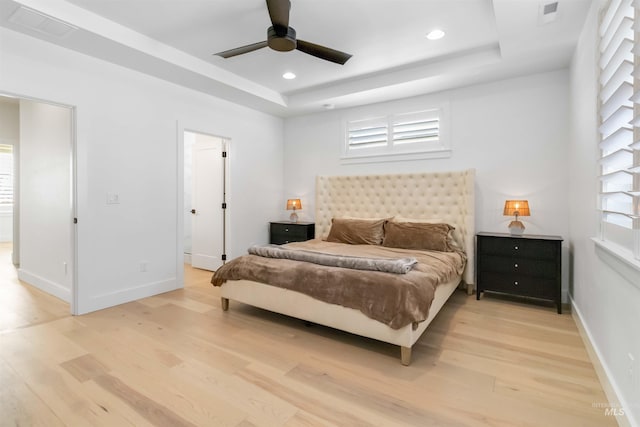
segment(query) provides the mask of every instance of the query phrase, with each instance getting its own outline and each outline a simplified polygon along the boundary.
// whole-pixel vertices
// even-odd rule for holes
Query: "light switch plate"
[[[120,204],[120,200],[119,195],[118,193],[114,193],[111,192],[107,193],[107,198],[106,203],[109,204]]]

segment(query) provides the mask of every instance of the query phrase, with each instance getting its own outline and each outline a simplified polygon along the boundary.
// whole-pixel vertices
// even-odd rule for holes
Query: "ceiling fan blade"
[[[220,56],[224,58],[228,58],[247,53],[266,47],[268,42],[266,41],[256,43],[237,48],[231,49],[226,51],[215,53],[214,55]]]
[[[352,55],[326,47],[298,39],[296,49],[303,52],[321,59],[333,62],[338,64],[343,65],[350,59]]]
[[[289,27],[290,0],[266,0],[267,6],[269,13],[270,18],[273,26],[281,26],[285,28]]]

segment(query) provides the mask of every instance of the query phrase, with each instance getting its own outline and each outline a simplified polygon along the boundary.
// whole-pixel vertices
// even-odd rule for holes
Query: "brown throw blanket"
[[[266,258],[254,255],[247,255],[234,259],[217,270],[212,279],[212,284],[217,287],[229,280],[249,280],[300,292],[325,302],[359,310],[364,314],[395,329],[426,320],[433,299],[436,286],[462,274],[466,259],[465,254],[454,252],[418,251],[370,245],[352,245],[315,240],[305,242],[291,243],[285,247],[338,255],[394,259],[406,257],[416,258],[418,262],[408,274],[396,274],[377,271],[365,271],[319,265],[294,260]]]

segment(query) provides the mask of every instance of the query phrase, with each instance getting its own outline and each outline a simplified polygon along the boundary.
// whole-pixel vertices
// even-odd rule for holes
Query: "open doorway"
[[[73,107],[17,96],[0,94],[0,186],[0,244],[5,252],[11,251],[11,257],[2,257],[3,261],[9,259],[20,283],[27,283],[70,304],[70,311],[74,313],[75,277],[75,228],[73,224],[75,204],[75,111]]]
[[[228,141],[224,138],[191,131],[184,131],[183,137],[184,147],[184,181],[183,216],[183,229],[184,263],[196,268],[213,271],[220,267],[226,259],[226,219],[227,167],[227,149]]]

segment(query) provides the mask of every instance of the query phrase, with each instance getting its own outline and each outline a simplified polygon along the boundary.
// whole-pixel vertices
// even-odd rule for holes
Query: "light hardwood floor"
[[[300,321],[231,302],[229,312],[221,312],[218,291],[209,284],[210,273],[185,267],[187,288],[78,317],[68,315],[69,305],[18,282],[5,250],[0,255],[0,425],[41,426],[429,426],[616,426],[615,420],[603,413],[606,399],[570,314],[557,315],[554,309],[488,298],[478,301],[462,292],[456,292],[414,348],[412,366],[401,366],[396,347],[318,326],[307,327]]]

